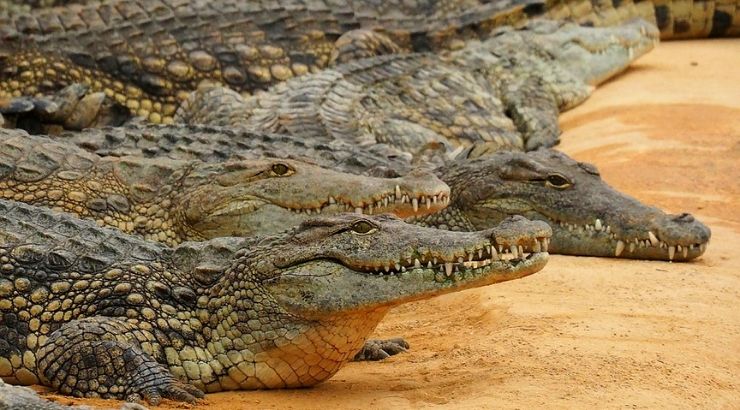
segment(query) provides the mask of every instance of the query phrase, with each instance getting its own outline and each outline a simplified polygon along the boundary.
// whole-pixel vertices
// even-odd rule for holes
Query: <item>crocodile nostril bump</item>
[[[676,222],[689,223],[695,222],[695,218],[691,214],[687,213],[682,213],[682,214],[674,216],[672,219]]]

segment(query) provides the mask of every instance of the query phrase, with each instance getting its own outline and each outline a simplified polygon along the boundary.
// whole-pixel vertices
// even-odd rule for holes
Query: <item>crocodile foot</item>
[[[102,317],[91,317],[68,322],[52,333],[47,341],[42,345],[37,354],[37,361],[41,376],[42,383],[57,389],[62,393],[82,397],[96,397],[120,399],[136,403],[144,400],[153,405],[157,405],[164,398],[192,403],[205,395],[198,388],[180,381],[163,365],[142,349],[141,343],[152,343],[153,337],[132,324],[118,318]]]
[[[383,360],[391,356],[407,351],[410,346],[404,339],[399,337],[400,338],[384,339],[375,339],[367,340],[362,348],[355,356],[353,360],[356,361],[376,361]]]
[[[0,103],[0,114],[5,114],[5,122],[4,127],[12,127],[21,128],[33,134],[44,133],[54,133],[59,130],[81,130],[89,127],[118,126],[131,117],[127,109],[116,103],[102,92],[90,93],[88,86],[81,84],[73,84],[53,93],[36,97],[24,96],[5,101]]]

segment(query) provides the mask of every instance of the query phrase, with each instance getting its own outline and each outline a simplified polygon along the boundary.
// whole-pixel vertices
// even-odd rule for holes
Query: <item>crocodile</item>
[[[115,0],[107,2],[37,11],[0,17],[0,36],[5,43],[0,53],[0,98],[45,93],[76,82],[86,82],[97,92],[103,92],[136,115],[157,123],[172,123],[175,110],[188,94],[204,84],[221,84],[243,93],[251,93],[298,76],[319,71],[339,62],[385,54],[413,52],[442,52],[461,48],[471,39],[487,39],[496,27],[507,24],[523,25],[533,15],[592,25],[621,23],[630,17],[640,16],[657,23],[665,36],[740,35],[740,17],[737,0],[677,1],[668,0],[644,1],[565,0],[561,1],[508,0],[490,1],[461,0],[455,1],[327,1],[239,2],[229,0],[184,2],[177,0]]]
[[[329,137],[363,145],[383,143],[417,155],[441,147],[453,151],[460,146],[475,144],[481,154],[501,149],[533,149],[556,144],[559,133],[558,116],[561,111],[579,104],[589,96],[594,86],[627,68],[632,61],[652,48],[657,40],[658,32],[652,25],[640,20],[616,27],[594,28],[538,19],[519,31],[509,26],[494,30],[491,38],[482,42],[471,41],[464,49],[444,56],[432,53],[391,54],[356,60],[281,83],[264,92],[245,98],[236,91],[222,87],[201,87],[179,105],[173,121],[228,126],[242,126],[261,131],[298,134],[310,138]],[[83,118],[102,126],[98,118],[117,117],[106,109],[96,110],[105,99],[105,94],[74,85],[49,98],[55,105],[15,99],[0,105],[0,113],[32,111],[31,118],[44,117],[35,113],[59,106],[49,122],[75,123],[78,130],[85,127]]]
[[[387,55],[353,61],[310,75],[299,77],[274,86],[266,92],[245,98],[232,90],[222,87],[204,88],[195,92],[181,106],[176,115],[177,122],[240,126],[262,131],[293,134],[309,138],[328,136],[361,145],[386,144],[418,156],[432,147],[443,147],[449,151],[475,144],[474,155],[482,155],[502,149],[528,150],[556,145],[559,135],[558,116],[560,112],[579,104],[589,96],[595,86],[627,68],[632,61],[654,47],[658,31],[642,19],[617,27],[595,28],[544,20],[529,23],[526,29],[500,28],[485,42],[471,42],[464,50],[453,52],[447,57],[429,53]]]
[[[541,149],[529,152],[503,151],[480,158],[468,158],[468,149],[455,158],[429,162],[414,162],[411,158],[377,146],[361,147],[336,141],[306,140],[297,136],[265,134],[239,129],[210,126],[169,125],[165,126],[138,124],[126,126],[61,133],[53,138],[103,156],[133,155],[143,157],[221,162],[234,159],[267,157],[296,158],[306,154],[325,167],[353,174],[398,177],[414,169],[429,168],[451,189],[449,205],[441,211],[407,220],[417,224],[451,230],[472,231],[489,228],[510,215],[521,214],[530,219],[545,221],[553,227],[553,243],[548,250],[552,253],[593,256],[686,261],[700,256],[705,250],[711,235],[710,229],[689,214],[670,215],[615,190],[602,180],[595,165],[576,161],[565,154],[551,149]]]
[[[277,232],[297,224],[315,214],[344,212],[371,213],[391,212],[403,217],[437,211],[446,205],[449,199],[449,188],[430,172],[416,171],[399,178],[380,178],[344,173],[299,160],[262,158],[211,163],[194,160],[177,160],[131,156],[117,157],[101,157],[76,146],[41,136],[32,136],[18,130],[0,129],[0,197],[59,209],[144,238],[174,245],[187,240],[200,240],[223,236],[243,236]]]
[[[162,397],[191,402],[207,393],[227,390],[308,387],[328,379],[351,358],[390,308],[408,302],[527,276],[543,268],[549,255],[545,251],[551,231],[544,222],[513,218],[492,229],[476,232],[450,232],[407,224],[392,215],[347,215],[317,216],[283,233],[248,238],[228,237],[199,242],[187,242],[171,248],[64,214],[17,202],[0,200],[0,335],[0,375],[8,384],[43,384],[67,395],[109,398],[158,403]],[[524,248],[530,255],[503,257],[492,252],[500,245]]]
[[[687,261],[704,254],[711,235],[710,229],[688,213],[668,214],[614,189],[601,179],[597,168],[591,164],[573,160],[563,153],[548,148],[525,153],[509,151],[475,159],[459,159],[435,170],[440,179],[449,185],[451,190],[451,201],[449,207],[428,216],[412,217],[409,221],[420,225],[460,231],[475,231],[490,226],[508,215],[522,215],[530,219],[546,221],[553,229],[553,242],[548,251],[554,253],[575,255],[677,261]]]

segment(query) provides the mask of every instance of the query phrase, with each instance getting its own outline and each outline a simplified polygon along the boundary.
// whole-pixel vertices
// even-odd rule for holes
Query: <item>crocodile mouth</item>
[[[490,265],[515,267],[521,263],[531,259],[538,259],[547,255],[550,240],[549,235],[529,238],[518,243],[503,243],[496,241],[482,242],[475,246],[465,250],[443,254],[438,252],[417,250],[409,257],[377,263],[345,266],[358,272],[382,276],[402,275],[414,270],[431,270],[436,272],[435,280],[444,281],[449,279],[458,280],[467,274],[480,272]]]
[[[705,252],[709,240],[690,241],[692,240],[678,242],[661,237],[661,234],[648,230],[633,236],[624,236],[613,231],[611,226],[596,218],[592,224],[575,224],[564,221],[554,220],[551,224],[553,228],[553,236],[558,235],[555,248],[560,251],[560,241],[571,239],[582,241],[586,240],[596,242],[600,242],[598,246],[605,247],[612,250],[610,256],[626,258],[643,258],[673,261],[684,261],[696,258]]]
[[[431,195],[414,193],[403,190],[397,185],[394,191],[362,199],[349,199],[338,196],[330,196],[325,200],[318,200],[307,202],[303,204],[288,204],[284,202],[263,198],[263,200],[288,210],[293,213],[300,214],[313,215],[332,213],[341,213],[345,212],[370,215],[374,214],[391,213],[403,218],[434,213],[448,206],[450,202],[449,192],[439,192]]]

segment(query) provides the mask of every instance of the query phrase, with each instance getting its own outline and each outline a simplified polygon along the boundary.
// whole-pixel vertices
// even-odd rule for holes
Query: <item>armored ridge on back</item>
[[[198,160],[149,159],[136,156],[118,157],[100,157],[75,146],[40,136],[30,136],[21,131],[0,129],[0,197],[63,210],[139,236],[173,245],[186,240],[200,240],[223,236],[244,236],[278,232],[300,223],[313,214],[349,212],[364,213],[393,213],[402,217],[434,212],[447,205],[450,189],[430,172],[415,171],[400,178],[379,178],[346,173],[320,167],[304,161],[284,159],[256,159],[232,160],[221,163],[204,163]]]
[[[579,104],[588,97],[595,86],[627,68],[632,61],[654,47],[658,33],[653,26],[641,20],[615,27],[593,28],[542,20],[532,23],[522,30],[505,27],[497,30],[492,38],[482,42],[472,42],[463,50],[444,56],[426,53],[400,55],[396,54],[358,60],[278,84],[266,92],[244,99],[234,92],[224,88],[198,90],[180,107],[175,120],[179,122],[247,127],[255,130],[301,135],[307,138],[335,138],[362,145],[383,143],[415,155],[423,155],[431,146],[453,151],[460,146],[475,145],[474,155],[481,155],[501,149],[529,149],[555,145],[560,132],[557,121],[560,112]]]
[[[430,1],[412,2],[277,2],[267,5],[251,2],[213,1],[177,2],[162,0],[152,3],[129,0],[115,0],[91,5],[35,11],[27,15],[14,15],[0,20],[5,47],[0,51],[0,98],[51,92],[71,83],[86,83],[96,92],[103,92],[136,115],[144,117],[153,122],[171,123],[173,114],[188,93],[207,83],[217,83],[242,92],[254,92],[291,78],[322,70],[333,63],[397,52],[450,50],[462,48],[470,39],[486,39],[495,28],[505,24],[521,25],[532,15],[540,15],[561,21],[574,20],[592,25],[622,23],[631,17],[640,16],[656,22],[666,35],[737,35],[740,31],[738,0],[683,1],[637,2],[623,1],[615,8],[611,2],[576,0],[546,2],[529,0],[482,2],[471,1],[445,2]]]
[[[414,164],[406,157],[391,155],[386,150],[374,151],[336,141],[332,143],[306,140],[298,136],[263,134],[245,130],[205,126],[172,125],[168,126],[132,125],[124,127],[88,130],[64,133],[54,138],[101,155],[128,155],[150,157],[163,157],[180,160],[226,161],[235,158],[283,157],[300,159],[302,155],[311,155],[324,167],[354,174],[381,173],[389,177],[402,175],[415,167],[435,167],[434,174],[450,187],[451,195],[447,208],[429,215],[410,219],[415,223],[449,230],[470,231],[490,228],[508,216],[522,214],[531,219],[546,221],[553,227],[555,241],[550,247],[550,252],[577,255],[684,261],[698,257],[703,253],[711,235],[709,228],[688,214],[670,215],[615,190],[603,181],[594,165],[576,161],[557,151],[545,149],[529,152],[500,152],[478,159],[467,158],[464,151],[454,160],[437,165],[418,162]],[[23,131],[7,130],[16,134],[25,135]]]
[[[291,230],[272,236],[250,238],[221,238],[203,242],[186,243],[172,249],[96,226],[90,222],[25,204],[0,200],[0,316],[0,377],[16,384],[43,383],[65,394],[158,402],[162,396],[191,402],[205,391],[309,386],[327,379],[352,357],[387,311],[395,305],[460,290],[523,277],[542,269],[547,259],[546,247],[551,231],[546,224],[519,218],[506,221],[496,228],[474,233],[447,232],[405,224],[394,217],[346,214],[314,218]],[[505,261],[493,252],[499,245],[533,252]]]

